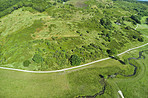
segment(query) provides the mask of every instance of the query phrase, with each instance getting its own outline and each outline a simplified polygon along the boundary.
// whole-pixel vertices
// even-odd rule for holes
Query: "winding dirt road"
[[[0,69],[4,69],[11,70],[24,72],[35,73],[50,73],[61,72],[69,70],[78,68],[86,66],[97,62],[99,62],[104,61],[112,58],[109,57],[107,58],[106,58],[98,60],[85,64],[73,67],[63,69],[59,70],[47,71],[30,71],[26,70],[16,69],[12,68],[0,67]],[[118,56],[126,53],[130,51],[138,48],[143,47],[147,45],[148,45],[148,43],[145,44],[134,48],[132,48],[127,50],[119,54],[118,55]]]

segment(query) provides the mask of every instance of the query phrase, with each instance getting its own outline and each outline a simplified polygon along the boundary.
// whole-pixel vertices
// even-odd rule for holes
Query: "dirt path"
[[[85,64],[73,67],[63,69],[59,70],[47,71],[30,71],[26,70],[16,69],[12,68],[0,67],[0,69],[4,69],[11,70],[24,72],[37,73],[48,73],[61,72],[74,69],[86,66],[94,63],[104,61],[112,58],[109,57],[107,58],[106,58],[98,60]],[[118,56],[126,53],[130,51],[144,46],[148,45],[148,43],[145,44],[134,48],[132,48],[127,50],[119,54],[118,55]]]
[[[138,27],[138,23],[135,29],[135,31]]]
[[[118,93],[120,94],[121,98],[125,98],[124,97],[121,90],[119,90]]]

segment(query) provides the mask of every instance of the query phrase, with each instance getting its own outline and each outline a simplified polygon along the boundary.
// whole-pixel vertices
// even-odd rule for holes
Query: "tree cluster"
[[[80,57],[76,55],[72,55],[69,60],[70,61],[72,66],[79,65],[80,65],[81,61]]]

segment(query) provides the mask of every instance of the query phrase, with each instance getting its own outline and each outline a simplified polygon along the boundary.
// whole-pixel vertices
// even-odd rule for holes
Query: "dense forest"
[[[19,68],[31,70],[47,70],[60,69],[68,67],[75,66],[95,60],[106,57],[111,56],[115,56],[119,53],[126,49],[131,48],[127,45],[134,42],[141,43],[145,41],[145,40],[141,32],[135,29],[137,24],[141,24],[141,20],[143,16],[148,16],[148,6],[147,4],[132,0],[96,0],[86,0],[82,1],[76,0],[75,1],[69,0],[0,0],[0,7],[0,35],[1,33],[0,41],[0,64],[3,65],[13,64],[13,66],[7,66],[10,67]],[[145,19],[147,24],[148,18]],[[19,23],[20,21],[24,21],[20,24]],[[14,18],[18,16],[18,19]],[[6,20],[8,18],[11,20]]]

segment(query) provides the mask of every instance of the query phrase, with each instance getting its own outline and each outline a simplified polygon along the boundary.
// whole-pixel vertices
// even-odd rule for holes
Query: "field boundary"
[[[86,66],[94,63],[104,61],[112,58],[109,57],[107,58],[106,58],[98,60],[88,63],[81,65],[73,67],[63,69],[59,70],[47,71],[32,71],[19,69],[9,68],[4,67],[0,67],[0,69],[4,69],[18,71],[23,72],[36,73],[50,73],[61,72],[69,70],[78,68]],[[147,45],[148,45],[148,43],[145,44],[134,48],[132,48],[127,50],[117,55],[118,56],[119,56],[128,52],[135,49],[143,47]]]

